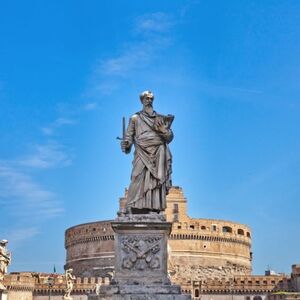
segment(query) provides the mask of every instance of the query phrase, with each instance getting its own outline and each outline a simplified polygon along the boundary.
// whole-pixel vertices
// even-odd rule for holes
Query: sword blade
[[[123,136],[122,137],[124,142],[125,138],[126,130],[126,124],[125,123],[126,121],[124,116],[122,119],[122,127],[123,133],[122,131]]]

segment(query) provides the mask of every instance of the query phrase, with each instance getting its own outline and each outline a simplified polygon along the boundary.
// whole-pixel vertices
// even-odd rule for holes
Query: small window
[[[206,226],[201,226],[201,230],[206,230]]]
[[[216,225],[212,225],[212,229],[213,231],[217,231],[217,226]]]
[[[199,289],[195,289],[194,295],[195,297],[199,297]]]
[[[174,203],[173,208],[173,213],[178,213],[178,204],[176,203]]]
[[[228,226],[224,226],[222,230],[224,233],[232,233],[232,228]]]
[[[195,229],[195,226],[194,225],[190,225],[190,229]]]
[[[247,237],[249,237],[250,239],[251,235],[250,232],[247,232]]]
[[[244,235],[244,230],[242,229],[238,229],[237,233],[240,235]]]
[[[181,229],[182,228],[180,224],[179,226],[178,224],[177,229]]]
[[[178,214],[177,213],[173,215],[173,222],[178,222],[179,221]]]

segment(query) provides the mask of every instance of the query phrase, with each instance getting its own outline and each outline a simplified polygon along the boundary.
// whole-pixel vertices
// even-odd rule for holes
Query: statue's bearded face
[[[154,99],[152,95],[145,95],[141,100],[142,104],[145,106],[152,106],[153,102]]]

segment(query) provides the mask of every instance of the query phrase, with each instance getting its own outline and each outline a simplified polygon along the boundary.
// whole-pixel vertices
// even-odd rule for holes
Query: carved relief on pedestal
[[[147,270],[153,270],[161,268],[160,256],[161,258],[161,242],[162,238],[157,236],[149,236],[135,235],[133,236],[128,236],[123,238],[121,242],[122,256],[122,269],[130,269],[142,271]]]

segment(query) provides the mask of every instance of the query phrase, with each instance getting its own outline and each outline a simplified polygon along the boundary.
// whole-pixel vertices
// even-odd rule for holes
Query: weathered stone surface
[[[121,139],[121,149],[126,154],[130,153],[133,145],[135,147],[131,179],[125,209],[118,212],[121,214],[132,214],[149,213],[152,211],[164,211],[166,207],[166,196],[171,186],[172,162],[172,156],[170,151],[168,145],[173,139],[173,134],[171,126],[175,116],[171,115],[166,116],[156,113],[153,108],[154,94],[150,91],[145,91],[139,96],[143,106],[141,111],[136,113],[130,118],[128,127],[125,130],[125,118],[123,118],[123,136]]]
[[[170,283],[168,276],[167,269],[168,254],[167,253],[167,242],[171,229],[172,224],[162,220],[159,215],[155,216],[144,215],[140,215],[135,218],[132,215],[130,220],[119,219],[111,224],[116,235],[115,244],[116,257],[115,270],[115,281],[120,285],[149,285],[154,284],[158,285]]]
[[[130,215],[119,217],[116,221],[112,222],[112,227],[115,233],[115,251],[116,255],[115,266],[115,275],[110,285],[106,286],[101,286],[99,290],[99,295],[90,295],[88,299],[109,299],[113,300],[122,299],[134,299],[138,300],[149,299],[191,299],[189,295],[181,296],[181,289],[179,285],[172,285],[168,276],[168,253],[167,249],[168,237],[171,230],[172,224],[165,221],[164,215],[158,214],[146,214],[144,215]]]

